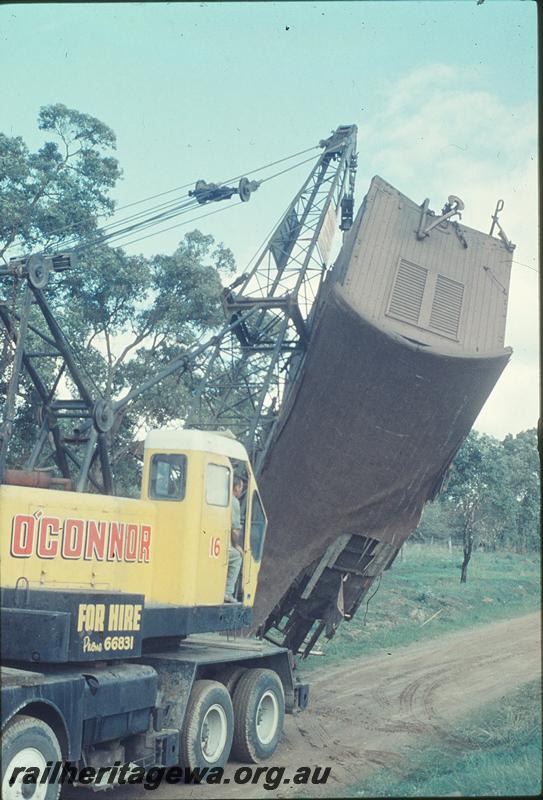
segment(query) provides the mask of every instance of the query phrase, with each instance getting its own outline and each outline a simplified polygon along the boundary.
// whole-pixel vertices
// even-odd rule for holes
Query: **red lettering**
[[[136,561],[138,546],[138,525],[133,523],[129,523],[126,528],[125,551],[124,555],[127,562],[134,562]]]
[[[15,557],[29,557],[32,553],[34,541],[35,518],[30,515],[16,515],[13,520],[12,528],[11,549],[11,555]]]
[[[118,561],[122,560],[122,555],[124,539],[125,523],[111,522],[110,525],[110,534],[108,554],[108,560],[113,560]]]
[[[87,535],[84,559],[90,560],[94,557],[99,561],[103,561],[105,557],[106,547],[106,523],[102,522],[88,521],[87,526]]]
[[[62,549],[62,557],[66,559],[77,559],[82,558],[84,531],[85,524],[83,520],[71,519],[67,519],[64,525],[64,533]]]
[[[151,526],[147,525],[142,525],[141,530],[140,542],[139,549],[138,561],[142,562],[149,563],[150,557],[151,530]]]
[[[58,553],[58,540],[48,541],[47,536],[58,535],[60,531],[60,522],[59,518],[45,517],[41,520],[38,537],[37,546],[37,556],[44,559],[50,559],[55,557]]]
[[[46,516],[39,519],[37,515],[18,514],[12,518],[11,555],[15,557],[28,558],[33,554],[35,547],[38,558],[53,559],[60,554],[63,558],[73,560],[83,557],[87,560],[107,561],[150,562],[150,554],[152,526],[147,524],[141,526],[136,523],[112,522],[75,519],[71,518],[64,521],[56,517]],[[63,533],[62,546],[58,538]]]

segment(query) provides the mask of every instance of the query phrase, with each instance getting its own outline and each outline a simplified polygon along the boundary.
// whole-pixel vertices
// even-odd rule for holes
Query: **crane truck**
[[[249,626],[265,538],[267,521],[247,452],[237,440],[216,432],[165,429],[152,431],[146,436],[140,500],[12,484],[29,482],[27,472],[20,481],[14,470],[0,490],[2,645],[2,798],[27,797],[19,775],[28,765],[39,769],[64,759],[96,770],[124,762],[144,767],[180,765],[190,769],[223,767],[230,756],[248,763],[271,757],[281,735],[285,712],[293,713],[306,707],[309,687],[294,677],[292,652],[268,643],[234,635]],[[231,498],[234,473],[244,477],[243,563],[235,603],[224,603],[231,521]],[[60,787],[52,781],[44,789],[43,800],[56,797]]]
[[[198,430],[206,421],[187,419],[189,431],[153,431],[146,439],[140,500],[114,497],[107,433],[126,405],[166,377],[208,359],[202,374],[212,375],[219,342],[234,337],[244,350],[239,373],[246,391],[245,364],[249,351],[258,353],[251,384],[258,397],[251,420],[239,430],[240,408],[235,413],[233,423],[255,462],[261,434],[272,431],[267,418],[263,427],[260,413],[277,372],[282,383],[286,359],[306,348],[307,331],[294,294],[315,295],[330,249],[330,229],[339,213],[343,232],[351,225],[356,163],[356,126],[347,124],[319,143],[322,152],[251,272],[240,279],[244,293],[265,260],[273,257],[278,273],[263,292],[257,275],[258,294],[235,311],[221,332],[189,353],[184,352],[117,401],[93,393],[43,291],[51,273],[70,268],[75,253],[39,254],[12,259],[0,276],[26,279],[18,326],[9,305],[0,303],[0,318],[14,353],[0,435],[0,516],[2,643],[3,797],[24,797],[27,790],[19,779],[12,785],[12,773],[33,759],[43,765],[63,758],[98,769],[116,763],[221,767],[229,757],[253,762],[271,757],[280,737],[285,714],[302,710],[308,703],[308,686],[294,678],[292,653],[287,647],[234,634],[253,629],[253,612],[267,521],[246,448],[234,439]],[[41,433],[23,475],[5,469],[20,375],[24,367],[44,404]],[[225,603],[234,468],[246,475],[244,555],[237,603]],[[242,178],[237,188],[199,181],[189,194],[197,205],[238,195],[244,203],[260,183]],[[37,328],[27,325],[31,306],[42,314],[46,341],[60,372],[51,385],[51,360],[41,372],[43,351],[29,346]],[[57,488],[43,486],[44,472],[36,470],[45,444],[58,443],[55,461],[62,477],[53,479]],[[65,368],[78,397],[59,398],[57,390]],[[57,411],[65,422],[82,416],[82,424],[66,437],[58,426]],[[270,315],[280,318],[281,342],[270,347]],[[85,445],[82,459],[71,452],[69,442]],[[102,483],[93,478],[91,467],[97,454]],[[296,263],[295,292],[287,262]],[[228,403],[232,387],[215,392]],[[288,280],[290,294],[284,298],[281,276]],[[89,481],[101,494],[83,493]],[[54,785],[39,800],[54,798]]]
[[[3,575],[5,764],[17,766],[46,739],[48,759],[59,752],[90,766],[123,759],[136,764],[222,764],[229,752],[245,761],[269,757],[277,743],[284,714],[307,704],[308,687],[294,679],[290,649],[305,658],[322,634],[331,638],[342,620],[351,618],[376,579],[391,563],[419,520],[425,503],[437,494],[449,466],[512,353],[503,345],[513,247],[496,218],[504,203],[498,200],[489,235],[460,224],[462,201],[452,194],[439,215],[375,176],[356,216],[352,217],[356,160],[356,126],[347,124],[319,143],[323,151],[252,267],[222,293],[226,325],[208,341],[180,354],[115,402],[90,387],[43,291],[49,273],[69,268],[71,254],[14,258],[0,274],[27,279],[18,316],[0,303],[0,320],[15,351],[3,426],[0,430],[0,484],[7,456],[19,378],[23,368],[42,403],[41,426],[26,467],[34,470],[50,444],[62,483],[75,479],[78,491],[91,482],[102,495],[0,486]],[[186,422],[188,427],[232,427],[251,454],[270,521],[266,558],[261,562],[266,519],[246,450],[231,439],[201,432],[153,432],[147,440],[141,500],[114,499],[108,433],[127,405],[170,375],[190,370],[201,375]],[[233,461],[246,466],[247,487],[244,565],[238,605],[224,604]],[[199,181],[191,195],[197,204],[232,197],[237,189]],[[216,636],[248,626],[278,645]],[[346,237],[336,262],[329,267],[337,218]],[[65,371],[76,390],[68,399],[57,394]],[[237,191],[242,201],[258,186],[242,178]],[[42,315],[43,332],[29,324],[30,308]],[[47,344],[47,351],[30,346],[36,336]],[[66,421],[83,420],[70,434]],[[90,468],[100,464],[102,484]]]

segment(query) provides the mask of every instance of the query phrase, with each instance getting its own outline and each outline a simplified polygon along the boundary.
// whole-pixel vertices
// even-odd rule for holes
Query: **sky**
[[[514,355],[476,422],[475,429],[499,437],[536,426],[539,414],[538,227],[537,186],[537,7],[531,0],[427,0],[423,2],[355,2],[66,4],[9,4],[0,6],[0,131],[11,136],[21,136],[32,150],[44,143],[36,121],[40,106],[59,102],[99,118],[114,130],[123,177],[112,194],[120,206],[197,180],[222,181],[315,145],[339,125],[355,123],[359,126],[356,201],[359,205],[375,173],[419,203],[429,196],[431,208],[439,210],[451,193],[463,198],[463,224],[488,232],[497,199],[505,200],[500,222],[515,245],[506,336]],[[295,194],[311,166],[306,164],[260,187],[250,202],[132,245],[128,252],[172,252],[186,231],[196,226],[232,248],[241,272]]]

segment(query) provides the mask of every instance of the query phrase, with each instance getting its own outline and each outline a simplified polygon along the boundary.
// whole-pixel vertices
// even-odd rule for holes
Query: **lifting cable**
[[[93,240],[83,241],[78,245],[74,242],[72,249],[76,252],[81,252],[109,241],[122,239],[134,232],[143,230],[187,213],[200,206],[196,200],[191,199],[172,209],[168,209],[150,218],[144,219],[117,231],[107,232]],[[240,204],[242,200],[232,205],[221,207],[215,211],[195,217],[177,224],[125,243],[121,245],[114,245],[118,247],[130,244],[190,223]],[[297,168],[315,159],[311,158],[297,163],[277,173],[262,180],[261,184]],[[107,228],[112,226],[103,226]]]
[[[230,209],[236,206],[241,205],[243,201],[240,200],[232,205],[225,206],[182,222],[154,232],[138,238],[131,240],[120,245],[116,245],[115,248],[124,247],[154,236],[191,223],[201,219]]]
[[[172,199],[150,207],[136,213],[108,223],[98,227],[96,232],[105,234],[109,229],[118,227],[123,222],[130,222],[156,211],[171,212],[172,217],[176,209],[185,209],[187,201],[193,208],[197,203],[196,199],[188,201],[185,194]],[[262,166],[220,182],[219,185],[227,184],[239,179],[244,176],[251,175],[297,157],[320,147],[320,145],[315,145],[291,155],[268,163]],[[190,182],[118,207],[114,210],[113,216],[122,210],[177,192],[195,185],[195,181]],[[49,235],[53,236],[67,232],[75,227],[77,223],[73,223],[54,230]],[[72,243],[79,241],[80,237],[75,234],[61,245],[65,249]],[[300,165],[300,163],[275,175],[265,178],[262,182],[269,180]],[[13,243],[6,248],[7,251],[20,245]],[[151,220],[143,219],[142,225]],[[157,222],[163,221],[157,214]],[[99,244],[98,240],[93,244]]]
[[[143,217],[151,211],[163,208],[164,220],[176,215],[178,208],[180,211],[186,208],[190,209],[198,205],[196,199],[185,202],[178,206],[174,205],[179,202],[179,197],[157,206],[137,213],[133,215],[108,224],[99,229],[105,231],[110,228],[118,226],[122,222],[129,222],[137,219]],[[314,160],[313,156],[261,180],[260,184],[264,183],[290,171],[302,165]],[[280,160],[261,168],[245,173],[245,176],[261,170],[278,163],[288,160],[293,157],[290,157]],[[223,185],[231,183],[244,176],[237,176],[221,182],[217,185]],[[169,206],[174,206],[171,208],[166,208]],[[158,220],[160,215],[156,215]],[[153,216],[149,221],[155,218]],[[145,218],[142,223],[146,222]],[[190,186],[195,184],[187,184]]]
[[[258,172],[304,154],[313,150],[320,148],[320,144],[310,147],[289,156],[269,163],[263,166],[240,174],[219,182],[219,185],[230,183],[240,179],[242,177],[254,174]],[[151,196],[119,207],[115,210],[117,211],[131,207],[176,191],[194,186],[196,180],[192,182]]]
[[[108,241],[124,239],[132,233],[157,225],[170,219],[187,213],[199,206],[196,199],[183,197],[174,199],[103,226],[95,231],[101,234],[95,240],[81,241],[78,246],[76,236],[69,238],[63,247],[68,247],[76,252],[85,251]],[[236,203],[213,210],[173,225],[116,245],[114,249],[127,246],[151,237],[216,214],[241,204],[241,200]],[[318,148],[320,144],[312,147],[245,173],[245,175],[253,174]],[[314,157],[306,159],[263,179],[260,183],[269,181],[314,160]],[[130,207],[181,189],[194,184],[190,183],[121,207]],[[121,223],[132,221],[132,224],[118,230],[110,230],[117,228]],[[163,209],[149,218],[144,216],[152,210]],[[243,176],[239,175],[220,183],[228,184]],[[61,233],[75,226],[71,225],[52,233]],[[91,378],[91,382],[96,390],[96,384],[85,368],[86,378]],[[249,263],[251,263],[262,248],[261,245]],[[17,245],[12,244],[5,249],[8,250]],[[133,221],[143,216],[145,218],[137,222]],[[2,354],[9,359],[8,353]],[[73,241],[73,245],[68,244]]]

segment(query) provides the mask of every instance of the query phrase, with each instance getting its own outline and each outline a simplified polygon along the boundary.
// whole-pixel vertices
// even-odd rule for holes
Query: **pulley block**
[[[98,431],[104,433],[109,431],[112,427],[114,422],[115,416],[111,401],[102,398],[96,401],[93,410],[93,419],[95,427]]]
[[[42,254],[34,254],[29,257],[27,264],[28,274],[28,278],[31,284],[35,288],[40,289],[44,288],[47,284],[49,276],[50,268],[48,261]]]

